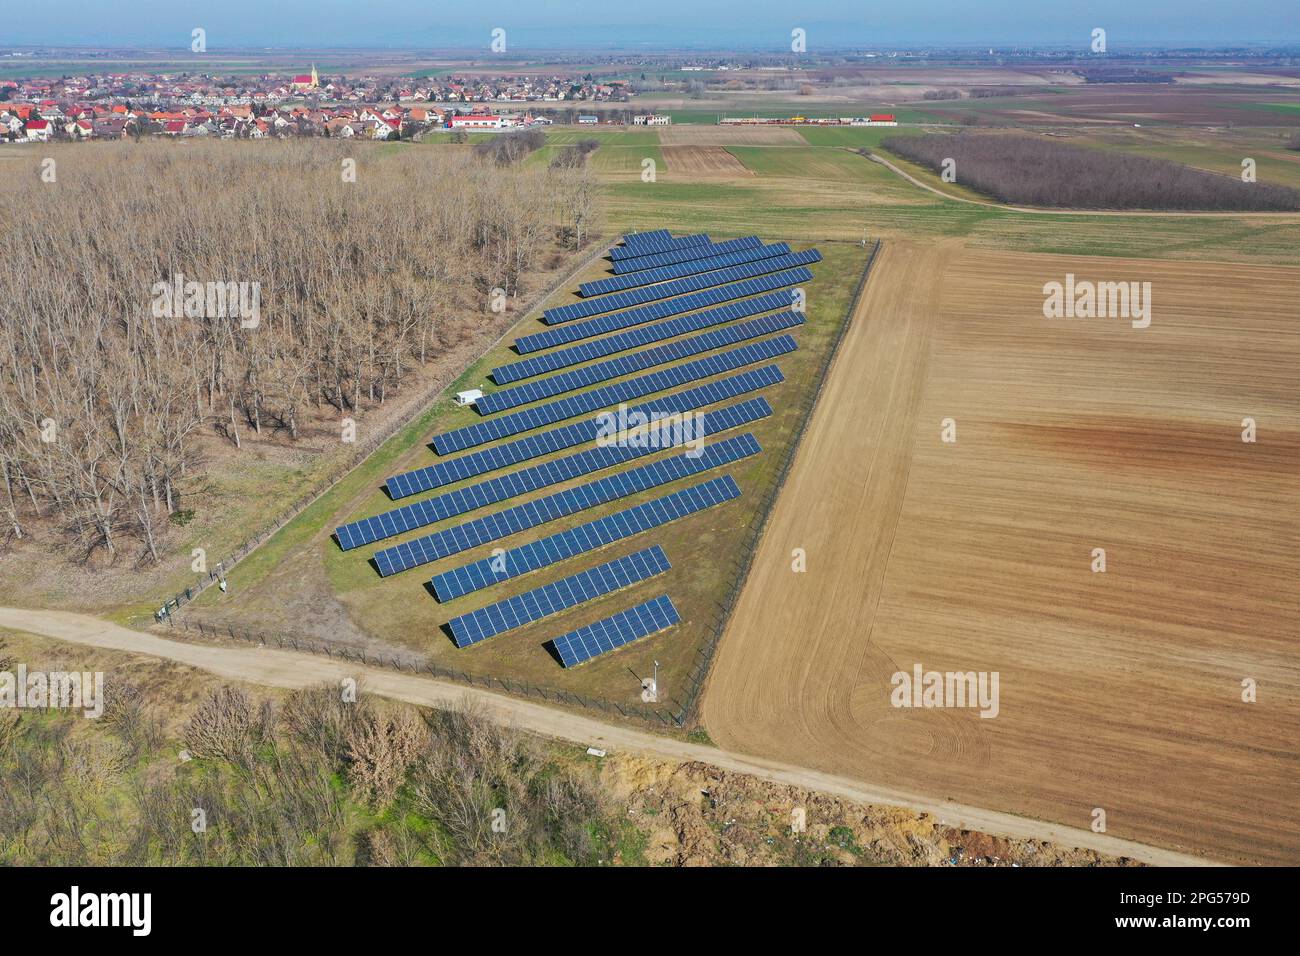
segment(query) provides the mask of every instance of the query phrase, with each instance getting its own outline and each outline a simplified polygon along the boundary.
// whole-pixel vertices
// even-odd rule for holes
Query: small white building
[[[458,392],[454,399],[456,404],[462,406],[472,406],[485,394],[477,388]]]
[[[657,114],[643,114],[634,116],[633,121],[634,125],[651,126],[665,126],[671,124],[671,117],[667,115]]]
[[[449,126],[453,129],[480,130],[495,130],[504,128],[506,124],[501,116],[480,114],[478,115],[460,115],[452,117]]]

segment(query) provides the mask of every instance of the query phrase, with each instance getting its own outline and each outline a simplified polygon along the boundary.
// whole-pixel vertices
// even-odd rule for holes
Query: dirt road
[[[417,705],[445,708],[471,699],[495,718],[543,736],[611,751],[627,751],[675,761],[696,761],[778,782],[836,795],[862,803],[900,806],[931,814],[951,826],[1003,836],[1051,841],[1062,845],[1089,848],[1110,856],[1126,856],[1154,865],[1204,865],[1205,861],[1101,834],[945,802],[915,798],[908,794],[863,785],[840,777],[614,725],[539,704],[417,676],[267,648],[226,647],[176,641],[128,629],[84,615],[53,611],[0,608],[0,627],[42,635],[69,642],[177,661],[230,679],[283,688],[297,688],[359,676],[370,692]]]
[[[1014,212],[1035,214],[1122,217],[1148,217],[1159,216],[1225,218],[1263,218],[1280,222],[1288,222],[1300,219],[1300,214],[1289,212],[1230,212],[1194,211],[1112,210],[1024,207],[954,195],[916,178],[895,164],[874,153],[867,155],[869,159],[887,168],[910,183],[941,198],[973,205],[984,206]]]

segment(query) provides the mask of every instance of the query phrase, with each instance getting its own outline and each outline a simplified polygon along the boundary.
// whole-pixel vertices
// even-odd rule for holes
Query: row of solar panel
[[[681,618],[667,595],[660,596],[555,638],[550,642],[564,667],[569,668],[655,633],[662,631],[678,623]]]
[[[387,576],[507,537],[540,524],[705,471],[758,453],[761,449],[752,434],[746,433],[707,446],[700,452],[694,450],[644,465],[472,520],[460,525],[417,538],[376,552],[374,560],[380,575]]]
[[[610,443],[494,478],[484,482],[340,526],[335,533],[342,550],[348,550],[556,484],[622,464],[667,448],[694,443],[706,437],[771,415],[772,411],[765,399],[757,398],[689,419],[675,422],[627,436],[615,435],[620,444]]]
[[[438,601],[445,602],[594,550],[739,497],[740,489],[731,475],[724,475],[517,547],[434,576],[430,582]]]
[[[773,338],[747,343],[739,347],[593,390],[463,427],[435,436],[432,441],[438,454],[447,454],[527,431],[693,381],[769,359],[795,350],[797,345],[793,337],[787,333]]]
[[[669,571],[670,565],[661,547],[655,546],[581,572],[450,620],[448,627],[457,646],[463,648],[500,633],[531,623],[590,600],[622,589]]]
[[[763,315],[753,319],[679,339],[656,347],[626,354],[486,395],[477,401],[476,407],[484,416],[531,403],[738,343],[795,327],[804,322],[804,316],[799,312],[788,311]]]
[[[633,233],[622,235],[622,241],[623,245],[634,249],[646,246],[656,241],[660,241],[671,238],[671,234],[667,228],[640,233]]]
[[[808,281],[813,278],[812,271],[802,266],[797,268],[646,305],[636,308],[558,327],[517,339],[515,345],[516,351],[525,354],[660,319],[689,312]],[[795,297],[792,291],[789,298],[792,305]]]
[[[567,322],[695,292],[708,288],[820,261],[820,252],[813,249],[773,257],[661,283],[623,291],[545,310],[542,319],[548,325],[559,325]]]
[[[651,269],[632,274],[580,283],[579,294],[584,297],[600,295],[712,271],[728,267],[790,254],[790,247],[784,242],[742,250]]]
[[[666,252],[686,247],[710,243],[710,238],[704,234],[696,234],[677,238],[670,237],[659,237],[639,242],[632,246],[617,246],[611,249],[609,253],[610,258],[615,261],[634,258],[640,256]]]
[[[537,457],[595,440],[607,425],[610,412],[604,412],[590,419],[515,440],[508,443],[388,478],[385,485],[391,498],[397,499],[443,486]],[[626,409],[627,418],[644,418],[647,422],[693,410],[752,391],[781,383],[783,377],[777,365],[767,365],[649,401]]]
[[[505,384],[596,359],[637,347],[789,305],[791,296],[784,292],[773,292],[755,298],[729,303],[718,308],[675,317],[666,321],[636,328],[610,336],[494,368],[491,375],[498,384]]]
[[[759,246],[763,243],[756,235],[722,242],[690,246],[668,252],[620,260],[612,263],[612,271],[617,275],[628,274],[644,270],[691,260]]]

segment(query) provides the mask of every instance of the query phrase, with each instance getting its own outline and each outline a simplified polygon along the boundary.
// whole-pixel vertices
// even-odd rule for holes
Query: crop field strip
[[[556,325],[704,290],[710,288],[820,261],[822,255],[815,248],[795,253],[791,253],[645,287],[631,289],[544,310],[543,321],[548,325]]]
[[[775,243],[647,270],[627,275],[617,276],[581,283],[579,287],[579,295],[586,297],[627,290],[673,279],[684,278],[729,267],[792,254],[789,245],[785,243]]]
[[[594,418],[537,434],[388,478],[385,483],[391,498],[396,499],[427,491],[541,456],[596,440],[608,425],[609,413],[603,413]],[[661,418],[694,410],[753,391],[781,383],[785,379],[777,365],[765,365],[628,408],[625,415],[632,421],[643,417],[649,424]]]
[[[770,359],[797,349],[796,341],[787,333],[773,338],[748,343],[737,348],[549,403],[525,409],[437,435],[431,440],[438,454],[448,454],[551,424],[670,388],[682,384]]]
[[[710,237],[704,234],[696,234],[677,238],[658,238],[647,241],[639,241],[633,246],[613,247],[609,254],[612,260],[630,259],[642,256],[668,252],[688,247],[711,243]]]
[[[335,531],[341,549],[349,550],[422,527],[524,494],[613,467],[667,448],[683,445],[770,416],[773,411],[764,398],[757,398],[688,420],[699,425],[676,422],[649,429],[644,435],[620,443],[602,445],[444,494],[340,526]]]
[[[611,265],[612,271],[617,275],[623,275],[664,266],[760,246],[763,241],[756,236],[751,236],[716,243],[702,244],[664,253],[614,261]]]
[[[581,572],[450,620],[447,625],[458,647],[463,648],[493,636],[550,616],[559,612],[667,572],[671,566],[661,546],[655,546]]]
[[[502,385],[600,358],[630,349],[790,305],[790,294],[782,292],[773,292],[756,298],[732,302],[718,308],[676,317],[663,322],[639,327],[610,336],[494,368],[491,374],[497,384]]]
[[[716,350],[723,347],[796,327],[804,322],[804,316],[799,312],[789,311],[765,315],[758,318],[684,338],[653,348],[616,357],[599,363],[488,394],[477,401],[476,409],[487,415],[539,401],[658,366]]]
[[[502,555],[482,559],[434,576],[430,582],[439,601],[445,602],[614,543],[740,497],[740,488],[730,475],[723,475],[552,535],[505,551]]]
[[[813,278],[812,272],[804,266],[793,269],[642,306],[581,321],[518,338],[514,345],[519,354],[526,354],[671,316],[682,314],[809,281]]]
[[[564,667],[572,667],[645,637],[667,629],[680,622],[679,614],[666,594],[652,599],[555,638],[550,642]]]
[[[478,546],[496,541],[556,519],[758,454],[762,450],[752,434],[746,433],[705,446],[699,455],[691,451],[638,467],[475,519],[460,525],[381,550],[373,556],[380,576],[389,576]]]

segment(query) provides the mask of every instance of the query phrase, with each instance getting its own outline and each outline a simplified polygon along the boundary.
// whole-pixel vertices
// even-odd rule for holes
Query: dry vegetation
[[[354,182],[348,179],[343,145],[291,142],[256,144],[105,144],[59,153],[56,182],[43,182],[25,165],[18,185],[23,207],[0,240],[0,475],[1,540],[44,535],[78,560],[107,564],[120,554],[155,564],[163,554],[168,519],[184,514],[186,497],[202,494],[203,465],[195,438],[216,431],[236,450],[243,434],[273,431],[294,442],[306,418],[354,416],[387,400],[421,367],[483,328],[492,288],[513,295],[529,271],[549,267],[557,253],[582,243],[596,216],[594,181],[585,169],[513,166],[515,156],[408,149],[357,155]],[[221,285],[231,303],[223,307],[212,294],[184,300],[183,315],[158,307],[162,287],[177,278]],[[256,310],[236,313],[234,283],[247,283],[243,305],[251,306],[253,282],[260,291]]]
[[[886,863],[898,865],[1093,865],[1107,861],[1091,851],[955,830],[930,816],[899,808],[861,805],[697,763],[680,764],[622,754],[599,760],[499,725],[468,706],[448,711],[424,711],[378,700],[364,689],[349,703],[335,684],[270,697],[173,663],[93,650],[68,661],[62,647],[22,634],[0,639],[0,670],[11,669],[19,656],[33,669],[105,671],[106,706],[102,719],[90,720],[64,712],[0,709],[0,865],[853,865]],[[806,808],[807,832],[791,833],[791,809]]]
[[[937,135],[888,138],[882,145],[894,153],[941,172],[946,159],[955,161],[956,182],[1007,203],[1056,208],[1227,211],[1292,211],[1300,209],[1300,193],[1288,188],[1256,182],[1248,183],[1163,160],[1091,149],[1023,135],[962,133],[955,135]]]

